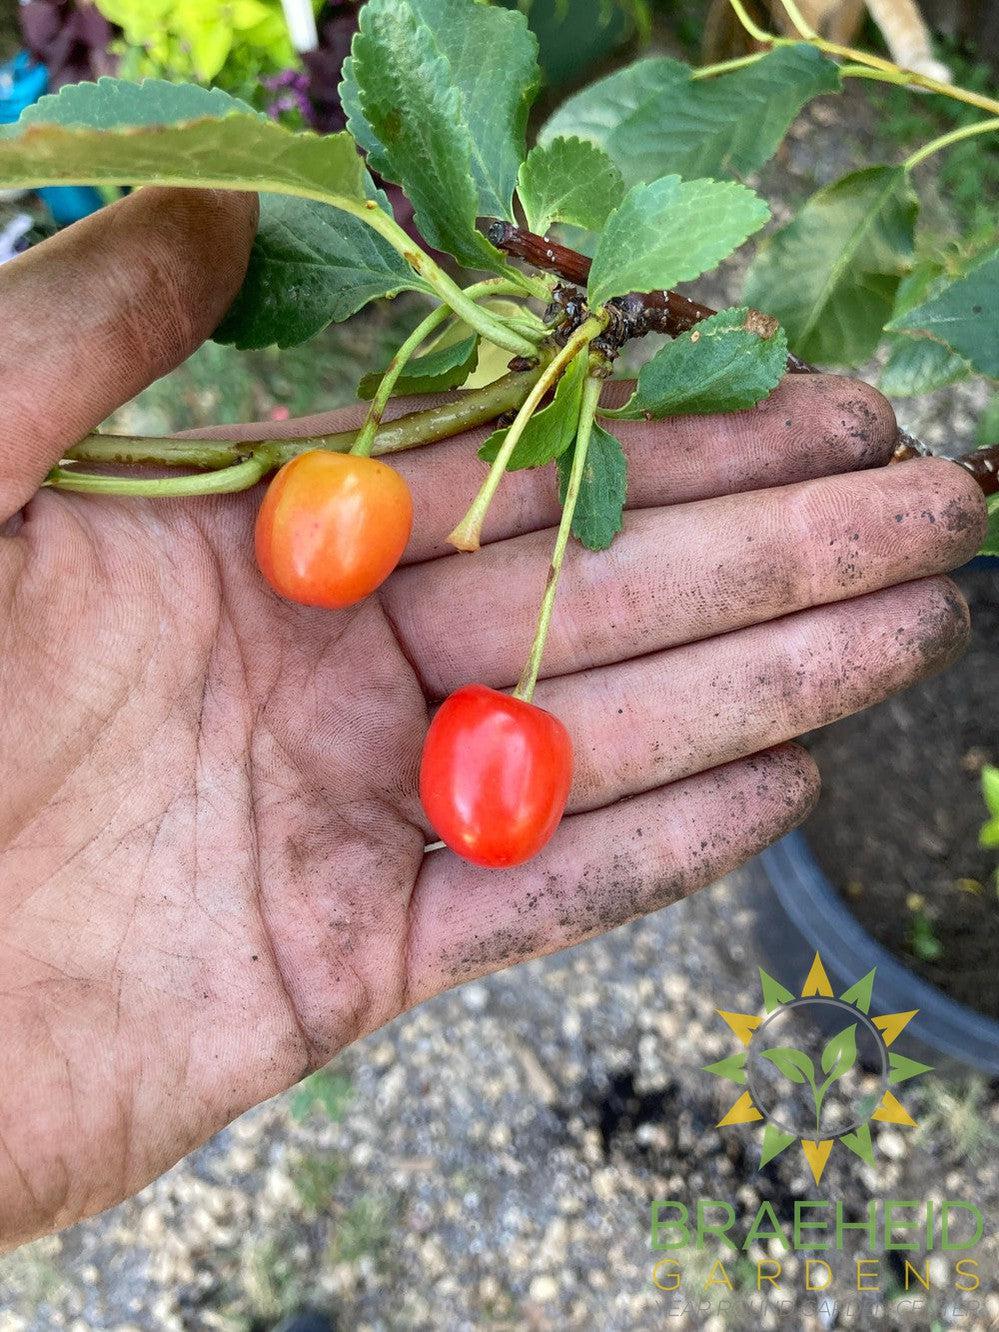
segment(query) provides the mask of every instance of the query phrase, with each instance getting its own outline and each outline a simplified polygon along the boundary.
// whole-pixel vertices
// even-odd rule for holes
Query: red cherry
[[[420,795],[425,810],[437,834],[452,850],[470,862],[487,867],[511,867],[530,859],[549,841],[562,817],[570,789],[573,764],[572,745],[566,728],[555,716],[541,708],[479,684],[469,684],[448,697],[433,719],[424,746],[420,777]]]

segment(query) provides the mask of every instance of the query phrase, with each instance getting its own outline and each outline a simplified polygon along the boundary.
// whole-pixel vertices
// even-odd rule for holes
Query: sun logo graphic
[[[817,953],[798,997],[760,967],[764,1015],[716,1010],[745,1048],[704,1070],[746,1088],[717,1125],[723,1128],[760,1122],[764,1124],[760,1162],[761,1169],[795,1143],[799,1143],[815,1182],[819,1182],[836,1142],[870,1165],[875,1164],[871,1122],[914,1128],[915,1122],[891,1089],[930,1070],[930,1066],[896,1053],[891,1048],[918,1010],[870,1016],[875,969],[836,998],[820,957]]]

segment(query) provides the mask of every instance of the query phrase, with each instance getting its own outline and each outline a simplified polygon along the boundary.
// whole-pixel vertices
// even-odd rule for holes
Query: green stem
[[[482,528],[487,512],[515,448],[528,422],[547,392],[556,382],[577,353],[602,331],[607,322],[607,315],[598,316],[591,314],[570,337],[564,346],[545,368],[531,390],[506,434],[502,445],[481,488],[463,518],[446,538],[459,550],[473,551],[479,548]]]
[[[794,0],[781,0],[781,4],[798,34],[807,41],[815,40],[818,36],[817,32],[808,25]]]
[[[272,468],[274,459],[264,450],[231,466],[213,471],[177,477],[157,478],[136,478],[78,472],[70,468],[56,467],[48,475],[44,484],[54,489],[79,493],[140,498],[171,498],[236,492],[251,488]]]
[[[355,442],[350,451],[353,455],[365,457],[370,456],[376,431],[395,386],[407,363],[422,344],[436,329],[450,317],[451,311],[447,305],[440,305],[428,314],[416,327],[397,349],[383,374],[371,402],[367,415]]]
[[[955,129],[931,141],[908,157],[903,164],[905,170],[910,171],[921,162],[933,154],[960,141],[982,133],[999,130],[999,118],[996,118]]]
[[[232,441],[209,439],[155,438],[92,434],[66,453],[66,461],[105,465],[138,465],[192,467],[217,471],[243,461],[248,450],[268,453],[276,467],[302,453],[317,449],[348,453],[359,435],[356,429],[317,435],[254,441]],[[540,364],[527,371],[512,372],[479,389],[463,392],[434,407],[408,413],[380,426],[373,441],[372,456],[390,454],[441,440],[479,426],[521,406],[549,360],[542,347]]]
[[[581,484],[597,406],[602,388],[602,381],[588,377],[583,391],[575,450],[547,580],[530,654],[513,696],[528,702],[533,698],[550,625],[560,576]]]
[[[754,64],[763,59],[767,52],[756,52],[751,54],[710,65],[700,67],[693,70],[691,76],[692,81],[713,77],[740,69]]]
[[[999,115],[999,100],[937,80],[912,70],[907,70],[884,58],[815,36],[807,39],[812,46],[826,54],[848,62],[849,76],[858,77],[858,66],[887,75],[884,81],[922,88],[989,112],[993,115]],[[804,37],[782,37],[765,31],[753,22],[740,0],[728,0],[744,29],[757,41],[771,48],[798,44]],[[866,77],[876,78],[878,73],[872,73]]]
[[[729,0],[730,5],[744,28],[754,39],[762,43],[766,44],[777,43],[780,39],[762,29],[753,21],[740,0]]]
[[[535,344],[511,329],[498,317],[478,306],[446,272],[438,266],[430,256],[418,246],[396,222],[377,206],[373,208],[359,205],[347,210],[360,217],[398,251],[414,271],[426,281],[447,305],[473,328],[489,340],[519,355],[532,356],[536,350]],[[509,280],[516,280],[516,275]]]
[[[356,456],[370,456],[376,431],[398,380],[410,360],[421,345],[452,313],[451,307],[442,304],[429,313],[417,326],[397,349],[383,375],[371,403],[368,413],[351,451]],[[466,296],[476,301],[491,295],[521,294],[521,288],[510,279],[492,278],[471,285],[463,290]],[[537,321],[538,328],[530,330],[535,337],[546,332],[544,325]],[[517,319],[517,326],[525,329],[531,327]]]

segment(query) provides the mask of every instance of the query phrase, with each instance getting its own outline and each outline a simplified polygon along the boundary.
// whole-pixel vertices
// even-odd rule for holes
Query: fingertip
[[[889,461],[897,445],[898,427],[893,407],[886,397],[872,386],[862,381],[838,375],[819,374],[794,378],[808,383],[809,391],[815,395],[816,430],[823,432],[825,442],[838,444],[849,458],[851,467],[858,469],[882,466]]]
[[[755,793],[763,809],[771,811],[763,820],[772,820],[772,826],[763,830],[766,839],[762,845],[771,843],[800,825],[815,809],[821,790],[821,777],[817,766],[809,753],[800,744],[788,742],[762,752],[745,761],[757,779]]]

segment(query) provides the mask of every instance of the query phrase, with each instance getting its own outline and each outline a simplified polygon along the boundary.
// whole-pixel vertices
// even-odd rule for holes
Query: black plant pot
[[[919,1011],[905,1029],[906,1052],[938,1067],[954,1062],[992,1076],[999,1075],[999,1023],[949,998],[937,987],[921,979],[867,933],[850,912],[815,859],[802,832],[795,831],[760,856],[773,898],[759,913],[759,945],[779,977],[805,975],[815,952],[820,953],[835,992],[841,992],[876,967],[872,1013]]]

